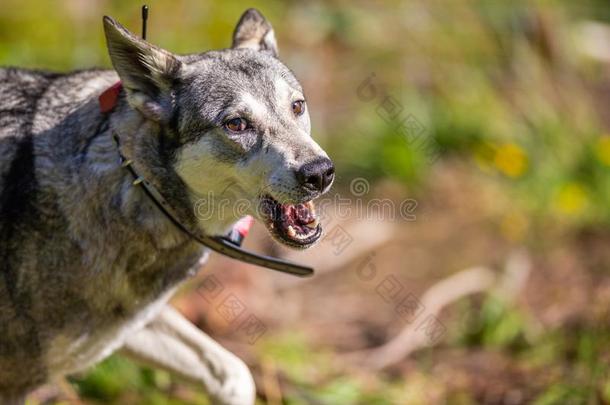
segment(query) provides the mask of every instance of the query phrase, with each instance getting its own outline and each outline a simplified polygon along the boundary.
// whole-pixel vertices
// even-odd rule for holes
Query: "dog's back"
[[[54,125],[56,120],[62,118],[62,111],[74,108],[66,99],[53,99],[49,92],[54,92],[53,84],[66,78],[58,74],[14,69],[0,70],[0,187],[0,326],[0,392],[20,392],[45,380],[46,374],[43,347],[49,331],[44,322],[52,323],[57,315],[46,309],[56,308],[57,298],[51,290],[59,285],[61,276],[52,277],[45,269],[58,269],[57,263],[51,262],[61,260],[53,251],[59,244],[49,242],[50,234],[57,234],[59,241],[68,224],[57,208],[57,199],[53,190],[40,183],[47,180],[36,158],[46,155],[36,150],[40,138],[48,135],[44,133]],[[75,300],[74,305],[80,304]]]
[[[35,303],[32,295],[36,293],[33,280],[23,273],[31,266],[23,265],[33,259],[29,251],[39,243],[35,235],[40,213],[36,203],[41,197],[37,183],[34,150],[34,124],[37,108],[45,92],[57,75],[16,69],[0,70],[0,93],[2,97],[0,107],[0,290],[0,365],[0,392],[14,390],[16,394],[23,391],[23,385],[36,385],[45,379],[45,372],[40,367],[40,339],[37,332],[38,327],[32,313]],[[15,370],[27,370],[17,374]]]

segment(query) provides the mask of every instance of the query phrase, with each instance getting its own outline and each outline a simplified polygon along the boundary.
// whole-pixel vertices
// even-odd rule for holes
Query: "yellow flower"
[[[497,169],[507,176],[515,178],[520,177],[526,171],[528,164],[527,154],[516,144],[508,143],[507,144],[501,145],[497,148],[494,158],[494,164]]]
[[[610,136],[606,135],[601,137],[597,140],[595,151],[598,159],[601,163],[607,166],[610,166]]]
[[[561,188],[558,193],[554,204],[556,208],[560,213],[570,215],[576,215],[582,212],[585,208],[588,202],[588,198],[586,190],[578,183],[568,183]]]

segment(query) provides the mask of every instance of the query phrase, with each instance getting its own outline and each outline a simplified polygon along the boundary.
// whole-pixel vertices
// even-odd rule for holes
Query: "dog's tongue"
[[[316,230],[319,223],[315,216],[315,213],[312,202],[306,202],[308,203],[295,205],[287,204],[280,205],[282,214],[281,219],[281,228],[285,230],[287,237],[294,239],[306,237]]]
[[[319,236],[321,232],[319,221],[316,216],[315,207],[313,201],[308,201],[304,203],[292,204],[282,204],[271,197],[267,197],[262,200],[262,207],[263,213],[268,217],[267,224],[270,229],[285,240],[289,240],[293,242],[301,245],[315,241],[314,237]]]
[[[302,224],[309,224],[315,220],[315,215],[312,211],[313,203],[309,202],[308,206],[304,204],[298,204],[295,209],[296,213],[296,219]]]
[[[283,221],[290,225],[301,225],[299,226],[307,225],[312,223],[316,220],[315,216],[315,212],[313,208],[313,204],[311,201],[304,204],[299,204],[295,205],[289,204],[283,204],[281,205]]]

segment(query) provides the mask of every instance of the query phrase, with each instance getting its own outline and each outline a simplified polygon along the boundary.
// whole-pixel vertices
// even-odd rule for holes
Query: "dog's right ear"
[[[127,93],[127,99],[131,106],[135,108],[148,118],[160,122],[166,122],[170,120],[173,112],[172,85],[182,67],[182,63],[171,53],[155,46],[139,38],[130,32],[112,18],[105,16],[103,20],[106,39],[110,57],[113,65],[119,76]]]

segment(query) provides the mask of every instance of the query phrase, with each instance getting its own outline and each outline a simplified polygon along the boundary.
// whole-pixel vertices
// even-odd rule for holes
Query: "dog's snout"
[[[309,190],[323,192],[332,182],[334,178],[335,169],[331,160],[327,158],[321,158],[303,165],[297,170],[296,175],[300,185]]]

